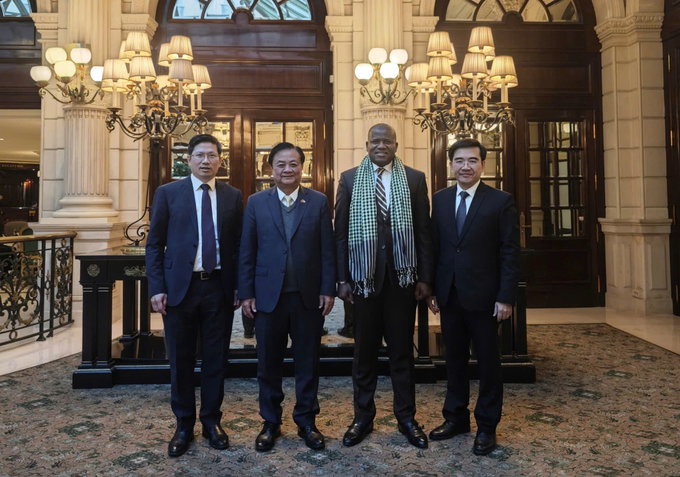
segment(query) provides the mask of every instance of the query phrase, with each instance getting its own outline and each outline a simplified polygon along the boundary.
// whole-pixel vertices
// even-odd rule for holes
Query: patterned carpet
[[[498,430],[501,447],[487,457],[475,457],[470,451],[475,433],[432,444],[426,451],[413,449],[397,431],[391,411],[390,380],[381,378],[377,395],[378,413],[375,432],[356,448],[342,448],[341,437],[352,418],[350,378],[322,378],[320,392],[321,414],[316,422],[328,439],[327,451],[311,452],[297,436],[291,418],[292,402],[285,401],[284,434],[273,451],[260,455],[252,449],[259,427],[256,380],[229,380],[226,385],[224,426],[230,434],[231,448],[223,451],[212,450],[200,436],[200,424],[196,429],[197,440],[185,456],[170,460],[166,455],[166,444],[175,426],[169,403],[169,385],[119,386],[112,389],[71,390],[70,374],[79,361],[76,356],[0,378],[0,476],[151,476],[209,475],[214,476],[333,475],[456,476],[680,476],[680,356],[604,325],[530,326],[529,341],[539,380],[533,385],[507,384],[503,421]],[[428,431],[440,423],[445,384],[418,385],[418,418]],[[289,399],[293,394],[293,381],[286,379],[284,388]],[[478,385],[473,382],[473,399]]]

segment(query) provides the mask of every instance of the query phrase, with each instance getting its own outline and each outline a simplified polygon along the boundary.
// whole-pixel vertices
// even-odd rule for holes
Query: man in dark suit
[[[426,448],[428,439],[416,421],[413,343],[416,302],[429,296],[433,279],[433,263],[427,183],[424,173],[405,166],[396,155],[398,145],[395,130],[387,124],[377,124],[370,129],[366,146],[368,154],[359,166],[342,173],[337,190],[335,225],[336,246],[338,255],[339,297],[354,304],[355,349],[353,371],[355,418],[342,440],[345,446],[357,445],[372,429],[376,411],[374,397],[378,375],[378,354],[384,337],[387,344],[394,397],[394,412],[399,424],[398,428],[415,447]]]
[[[221,143],[212,135],[202,134],[192,138],[188,147],[188,161],[192,172],[189,177],[157,188],[152,208],[150,228],[146,246],[146,271],[153,310],[162,314],[171,372],[171,395],[172,409],[177,419],[177,428],[167,450],[171,457],[183,455],[193,438],[193,429],[196,418],[194,383],[197,338],[200,334],[202,355],[201,374],[201,402],[200,419],[203,426],[203,435],[215,449],[228,448],[228,436],[220,426],[225,374],[232,327],[234,309],[238,307],[236,296],[237,257],[240,243],[243,208],[241,191],[214,179],[220,166]]]
[[[441,326],[445,346],[448,384],[443,411],[445,422],[430,433],[431,440],[444,440],[470,431],[468,366],[470,341],[474,344],[480,377],[479,395],[475,410],[475,417],[478,429],[473,448],[475,455],[486,455],[496,447],[496,427],[501,418],[503,388],[500,357],[497,341],[499,323],[511,316],[518,288],[520,247],[517,214],[512,195],[488,186],[481,181],[487,151],[476,139],[465,139],[455,143],[448,151],[452,173],[458,184],[438,192],[433,197],[433,211],[432,220],[435,254],[438,258],[437,263],[434,296],[430,298],[430,309],[437,314],[441,309]]]
[[[276,187],[256,194],[249,198],[245,212],[241,244],[239,274],[239,294],[246,316],[255,318],[255,332],[257,343],[260,414],[265,421],[262,430],[256,439],[256,450],[261,451],[271,450],[281,432],[283,391],[282,386],[283,361],[289,334],[292,340],[292,351],[295,368],[296,402],[293,412],[293,418],[298,427],[298,435],[304,439],[307,446],[313,449],[323,449],[326,441],[315,425],[315,416],[320,412],[317,396],[319,380],[318,363],[324,317],[332,310],[335,294],[335,256],[331,215],[325,195],[300,186],[305,156],[302,149],[284,141],[274,147],[269,156]]]

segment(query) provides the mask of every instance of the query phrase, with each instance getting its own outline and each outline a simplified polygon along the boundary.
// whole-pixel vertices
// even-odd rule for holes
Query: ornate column
[[[663,52],[660,34],[664,13],[634,13],[624,18],[610,19],[596,27],[602,46],[602,59],[606,218],[599,219],[605,237],[607,280],[606,303],[608,307],[645,313],[668,313],[672,312],[669,241],[671,219],[668,219],[663,82],[664,72]]]
[[[83,106],[73,105],[64,107],[66,139],[65,150],[66,160],[64,197],[59,201],[62,208],[54,212],[53,218],[92,218],[115,217],[119,214],[112,207],[112,200],[109,196],[109,165],[108,161],[109,133],[105,125],[107,110],[102,106],[93,105]]]

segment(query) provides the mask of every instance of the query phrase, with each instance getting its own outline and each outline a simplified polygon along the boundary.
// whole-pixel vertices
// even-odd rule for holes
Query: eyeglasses
[[[203,153],[199,153],[195,154],[192,154],[192,157],[196,158],[197,160],[202,161],[207,157],[209,161],[210,160],[216,160],[219,156],[213,153],[207,155]]]

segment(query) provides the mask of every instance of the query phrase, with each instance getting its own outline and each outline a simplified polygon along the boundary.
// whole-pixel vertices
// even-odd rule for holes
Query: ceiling
[[[0,146],[0,162],[9,163],[40,163],[41,119],[41,110],[0,110]]]

